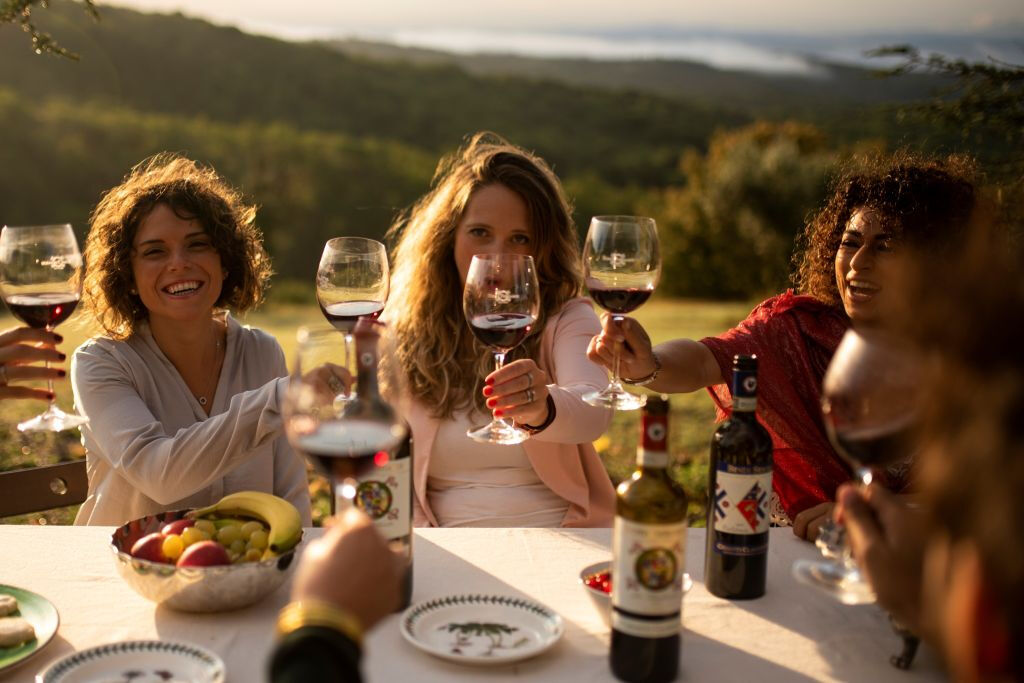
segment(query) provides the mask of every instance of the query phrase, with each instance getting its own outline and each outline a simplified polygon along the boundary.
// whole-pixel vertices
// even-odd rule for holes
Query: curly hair
[[[570,208],[559,179],[542,159],[492,133],[480,132],[469,138],[462,148],[440,161],[429,192],[398,217],[388,232],[388,239],[397,239],[392,255],[393,271],[387,318],[396,332],[397,352],[411,396],[432,407],[437,418],[449,418],[456,409],[468,407],[476,396],[478,407],[484,406],[480,390],[491,353],[471,335],[462,307],[462,285],[453,256],[457,227],[475,190],[497,183],[515,192],[525,202],[533,233],[534,252],[541,299],[540,314],[532,333],[508,358],[535,357],[546,320],[583,289],[578,238]]]
[[[157,205],[166,205],[182,220],[197,220],[210,237],[226,275],[216,307],[243,312],[255,307],[261,300],[272,272],[269,258],[263,246],[261,233],[254,223],[256,210],[212,168],[175,154],[161,153],[138,163],[126,176],[122,183],[107,192],[93,211],[84,254],[83,302],[113,339],[125,339],[133,334],[138,323],[149,316],[138,294],[131,294],[134,283],[132,264],[133,243],[140,225]]]
[[[835,260],[843,232],[855,212],[863,208],[875,209],[899,241],[914,248],[932,249],[947,245],[959,235],[968,222],[976,202],[976,167],[971,159],[961,156],[951,156],[943,160],[925,159],[904,150],[895,154],[852,158],[834,184],[832,195],[823,208],[811,218],[798,238],[793,260],[793,282],[798,292],[810,295],[827,304],[842,307],[835,274]]]

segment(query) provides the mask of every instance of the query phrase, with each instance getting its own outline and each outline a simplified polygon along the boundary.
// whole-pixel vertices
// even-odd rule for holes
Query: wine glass
[[[344,510],[352,505],[357,489],[357,479],[388,460],[389,454],[407,436],[408,428],[399,411],[380,396],[399,395],[397,370],[392,362],[384,365],[390,372],[379,394],[376,389],[377,358],[366,359],[375,369],[360,369],[360,373],[374,372],[374,389],[350,401],[338,402],[336,397],[345,390],[342,378],[349,376],[343,364],[345,351],[337,342],[337,330],[323,326],[299,328],[295,359],[282,410],[287,437],[295,450],[305,455],[319,472],[328,478],[332,492],[332,509]]]
[[[615,321],[622,322],[623,316],[641,306],[652,294],[660,278],[661,264],[658,237],[655,222],[652,218],[633,216],[595,216],[591,221],[586,240],[583,259],[586,282],[590,295],[597,304],[612,314]],[[646,397],[625,392],[619,377],[619,352],[617,346],[614,351],[612,374],[609,385],[603,390],[586,394],[582,397],[588,404],[622,410],[634,410],[644,406]]]
[[[874,480],[876,470],[907,460],[913,453],[918,411],[919,366],[912,355],[881,332],[850,329],[844,335],[826,372],[823,383],[822,413],[829,438],[836,450],[853,468],[857,479],[866,487]],[[876,602],[875,593],[856,565],[845,538],[845,530],[830,520],[821,530],[816,544],[827,560],[798,560],[793,567],[793,574],[800,580],[823,590],[845,604],[866,604]]]
[[[539,314],[539,289],[533,257],[527,255],[505,253],[501,254],[476,254],[470,264],[464,289],[463,304],[465,316],[472,331],[479,341],[493,349],[496,369],[502,368],[506,354],[522,342],[530,332]],[[504,419],[494,418],[487,425],[466,431],[468,436],[479,442],[508,445],[520,443],[530,437],[529,433]]]
[[[337,237],[326,241],[316,277],[316,289],[318,302],[326,320],[344,335],[345,353],[345,367],[349,365],[352,331],[359,318],[366,316],[376,319],[383,310],[389,291],[389,267],[385,245],[375,240],[361,237]],[[352,394],[348,394],[345,400],[350,400]]]
[[[30,327],[51,331],[72,314],[80,300],[82,259],[72,227],[68,224],[18,227],[5,226],[0,235],[0,293],[11,312]],[[66,413],[57,407],[53,397],[46,411],[18,425],[19,431],[60,431],[76,427],[89,422],[85,416]],[[54,395],[52,380],[47,380],[48,390]]]

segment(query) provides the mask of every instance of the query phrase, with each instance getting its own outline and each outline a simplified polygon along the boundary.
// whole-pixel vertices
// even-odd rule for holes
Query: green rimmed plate
[[[0,648],[0,674],[32,657],[52,639],[59,627],[59,615],[53,604],[42,596],[30,591],[12,586],[0,584],[0,593],[12,596],[17,600],[19,609],[12,616],[21,616],[34,627],[36,638],[21,645],[9,648]]]

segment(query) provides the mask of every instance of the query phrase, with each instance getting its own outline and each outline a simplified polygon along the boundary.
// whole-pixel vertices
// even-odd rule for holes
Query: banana
[[[195,519],[213,514],[223,517],[247,517],[261,520],[269,526],[267,551],[264,555],[264,560],[286,552],[298,544],[302,534],[301,517],[294,505],[282,498],[259,491],[244,491],[229,494],[213,505],[191,511],[188,516]]]

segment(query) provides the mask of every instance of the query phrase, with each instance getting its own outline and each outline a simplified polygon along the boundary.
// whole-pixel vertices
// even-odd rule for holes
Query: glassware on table
[[[307,457],[316,470],[328,478],[332,492],[332,506],[342,510],[352,505],[357,490],[357,479],[384,462],[408,434],[408,428],[397,406],[403,393],[399,388],[400,376],[386,346],[378,350],[378,357],[386,357],[380,365],[381,389],[348,401],[335,400],[345,392],[342,378],[347,372],[344,365],[345,350],[337,342],[337,331],[326,327],[302,327],[298,333],[298,346],[283,407],[285,431],[293,448]],[[360,375],[362,387],[368,386]],[[377,368],[377,358],[372,358],[373,364]],[[389,396],[384,401],[379,394]]]
[[[874,468],[883,468],[908,459],[914,452],[914,431],[917,423],[919,366],[914,358],[880,332],[851,330],[846,332],[831,361],[823,381],[822,413],[829,438],[836,450],[854,469],[857,479],[866,487],[874,480]],[[829,520],[822,528],[816,543],[826,560],[798,560],[793,567],[794,576],[803,582],[825,591],[844,604],[866,604],[875,602],[876,595],[854,561],[842,527]]]
[[[73,313],[80,299],[82,259],[72,227],[68,224],[18,227],[6,225],[0,234],[0,293],[11,312],[30,327],[51,331]],[[55,397],[44,412],[18,425],[19,431],[60,431],[80,426],[88,422],[88,418],[74,413],[67,413],[57,407]],[[48,390],[53,394],[53,381],[47,380]]]
[[[362,237],[336,237],[326,242],[320,261],[316,278],[316,292],[319,305],[327,321],[344,335],[345,351],[345,366],[349,367],[352,331],[360,317],[377,318],[385,306],[389,292],[389,266],[385,245],[378,241]]]
[[[534,261],[530,255],[507,254],[479,254],[474,256],[469,267],[463,295],[464,314],[472,331],[479,341],[493,349],[496,369],[501,369],[507,353],[517,346],[528,336],[539,314],[539,288]],[[528,432],[501,418],[494,418],[487,425],[467,431],[468,436],[479,442],[508,445],[520,443],[530,437]]]
[[[592,218],[586,239],[583,259],[585,280],[591,297],[600,307],[613,314],[613,319],[617,321],[640,306],[651,296],[660,278],[661,264],[658,235],[655,222],[652,218],[633,216],[597,216]],[[619,375],[619,353],[615,349],[610,384],[601,391],[585,394],[583,398],[588,404],[620,410],[634,410],[644,406],[645,396],[632,394],[624,390]]]

